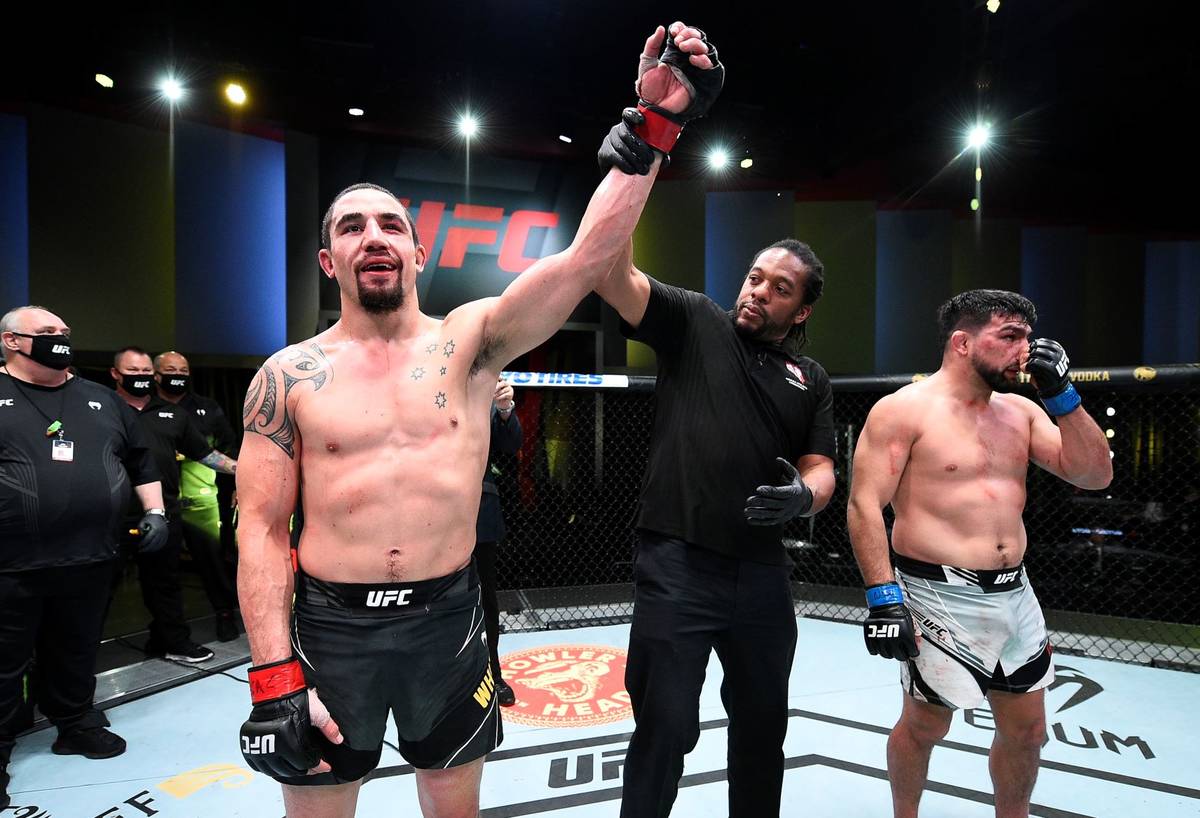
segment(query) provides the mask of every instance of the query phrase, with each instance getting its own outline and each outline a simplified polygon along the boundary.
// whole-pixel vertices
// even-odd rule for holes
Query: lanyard
[[[60,389],[60,400],[56,419],[53,419],[43,411],[39,405],[34,401],[31,395],[24,390],[19,379],[9,373],[12,381],[22,395],[29,403],[49,424],[45,431],[45,437],[51,437],[57,434],[60,440],[63,439],[63,425],[61,419],[65,403],[65,390],[73,379],[68,379]]]

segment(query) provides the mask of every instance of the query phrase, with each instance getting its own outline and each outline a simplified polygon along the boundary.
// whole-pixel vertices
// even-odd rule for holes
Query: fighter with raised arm
[[[375,185],[357,184],[337,194],[324,218],[319,262],[341,291],[342,319],[326,332],[273,355],[255,377],[244,405],[245,434],[238,475],[241,607],[251,648],[252,715],[240,731],[247,763],[283,782],[288,816],[352,816],[361,780],[378,764],[388,711],[396,722],[400,752],[415,767],[419,800],[425,816],[477,816],[482,759],[501,739],[472,551],[489,438],[488,413],[501,367],[553,335],[584,296],[598,285],[627,245],[657,172],[658,158],[647,176],[609,172],[592,197],[574,240],[565,251],[536,262],[499,296],[464,304],[439,321],[419,311],[415,283],[427,260],[410,214],[391,192]],[[664,111],[647,119],[701,116],[713,98],[698,99],[659,58],[668,35],[699,69],[713,69],[706,45],[680,22],[649,37],[644,50],[643,99]],[[299,497],[306,519],[294,562],[289,552],[289,519]],[[608,137],[619,140],[622,123]]]
[[[863,635],[870,653],[902,660],[903,712],[888,741],[888,766],[896,818],[916,816],[933,745],[949,730],[953,710],[990,703],[997,729],[990,756],[997,817],[1027,816],[1045,732],[1044,689],[1053,681],[1054,671],[1044,619],[1022,562],[1027,543],[1022,517],[1030,462],[1083,489],[1100,489],[1111,482],[1112,468],[1106,437],[1084,409],[1069,377],[1069,359],[1059,343],[1043,338],[1029,341],[1037,312],[1029,299],[1003,290],[976,290],[957,295],[939,308],[938,318],[944,349],[941,367],[935,374],[878,401],[870,412],[855,452],[847,526],[867,590],[868,613]],[[1022,369],[1030,375],[1046,411],[1012,391]],[[890,554],[882,510],[890,503],[895,511]]]

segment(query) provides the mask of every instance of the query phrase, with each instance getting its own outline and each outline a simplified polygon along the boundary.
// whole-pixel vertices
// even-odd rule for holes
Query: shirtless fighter
[[[511,359],[550,338],[586,294],[598,286],[628,244],[662,157],[645,176],[610,170],[592,197],[571,247],[535,263],[499,296],[464,304],[439,321],[420,312],[414,285],[427,260],[409,212],[390,192],[372,185],[356,185],[337,195],[324,218],[319,265],[340,287],[342,318],[330,330],[273,355],[253,379],[244,407],[245,436],[238,475],[241,606],[254,664],[249,673],[254,708],[240,735],[247,763],[282,782],[287,813],[294,818],[353,816],[362,778],[378,764],[388,711],[394,715],[401,754],[414,766],[421,810],[427,818],[475,818],[484,756],[500,742],[500,727],[472,553],[489,439],[489,410],[500,371]],[[678,22],[647,39],[639,72],[647,142],[667,152],[683,123],[707,111],[721,85],[708,79],[718,71],[699,32]],[[289,551],[289,519],[300,496],[305,522],[294,564]],[[600,153],[626,151],[627,124],[612,129]]]
[[[916,817],[933,745],[949,731],[953,709],[978,707],[988,699],[997,728],[989,759],[998,817],[1027,816],[1045,732],[1044,690],[1055,677],[1044,619],[1022,563],[1027,537],[1022,521],[1029,461],[1080,488],[1101,490],[1111,482],[1112,468],[1106,437],[1084,409],[1068,375],[1069,361],[1061,345],[1046,338],[1029,341],[1037,310],[1027,298],[1003,290],[976,290],[957,295],[939,308],[938,320],[945,353],[939,371],[878,401],[870,412],[855,453],[847,526],[867,590],[868,614],[863,633],[870,653],[902,660],[903,710],[888,742],[887,760],[896,818]],[[1022,369],[1030,375],[1045,409],[1011,391]],[[895,512],[890,557],[882,510],[890,502]]]

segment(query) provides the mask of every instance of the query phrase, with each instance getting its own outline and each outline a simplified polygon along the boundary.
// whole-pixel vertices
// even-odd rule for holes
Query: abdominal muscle
[[[304,524],[299,543],[299,562],[305,574],[333,582],[366,583],[416,581],[449,575],[467,565],[473,552],[485,452],[467,443],[468,437],[461,435],[420,446],[396,446],[385,441],[354,454],[306,450],[302,458]]]

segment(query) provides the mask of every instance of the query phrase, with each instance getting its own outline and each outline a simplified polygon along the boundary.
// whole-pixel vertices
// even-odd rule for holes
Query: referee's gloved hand
[[[159,551],[167,544],[169,537],[169,527],[164,511],[157,509],[146,512],[139,522],[137,531],[141,534],[138,549],[140,553],[153,553]]]
[[[803,481],[794,465],[785,458],[780,457],[775,460],[782,466],[786,483],[778,486],[759,486],[756,490],[756,494],[748,499],[744,514],[749,524],[763,526],[782,524],[798,516],[804,516],[810,513],[814,500],[812,492]]]
[[[918,655],[918,649],[915,630],[911,614],[905,605],[903,593],[898,583],[891,582],[869,586],[866,590],[869,613],[863,623],[866,648],[873,655],[905,661]]]
[[[293,658],[250,668],[248,675],[253,707],[249,718],[240,729],[241,749],[245,760],[252,769],[274,777],[293,777],[329,771],[330,767],[321,757],[315,739],[315,731],[319,728],[332,743],[339,744],[343,741],[340,731],[314,691],[307,687],[299,661]]]

